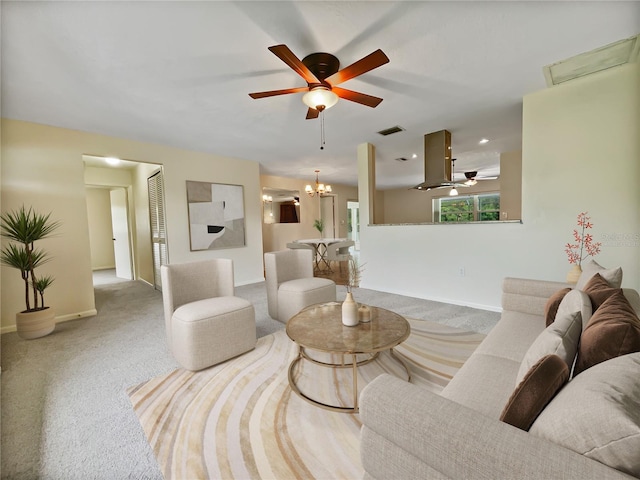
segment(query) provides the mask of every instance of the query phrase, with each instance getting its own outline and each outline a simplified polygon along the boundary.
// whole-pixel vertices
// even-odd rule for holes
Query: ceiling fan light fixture
[[[336,104],[339,98],[337,94],[336,94],[327,87],[322,86],[314,88],[302,96],[302,100],[304,104],[313,109],[320,110],[324,110],[330,108]],[[317,107],[325,107],[321,109]]]

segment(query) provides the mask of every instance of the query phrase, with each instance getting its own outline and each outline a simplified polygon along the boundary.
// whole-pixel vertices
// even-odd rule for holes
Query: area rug
[[[290,390],[287,377],[288,365],[297,355],[297,348],[282,330],[259,339],[253,351],[204,371],[194,372],[179,369],[129,389],[131,402],[166,479],[360,479],[363,473],[359,455],[359,433],[361,425],[358,415],[334,412],[309,404]],[[394,350],[409,364],[412,382],[434,392],[440,391],[484,338],[482,334],[464,331],[425,320],[410,320],[412,331],[410,337]],[[327,403],[349,406],[353,399],[351,369],[330,369],[301,361],[300,369],[296,374],[302,391]],[[396,359],[384,351],[375,361],[358,369],[358,391],[378,375],[387,372],[406,379],[407,375]]]

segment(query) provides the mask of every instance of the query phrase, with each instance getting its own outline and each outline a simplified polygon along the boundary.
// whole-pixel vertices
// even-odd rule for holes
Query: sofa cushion
[[[580,290],[584,290],[584,288],[594,274],[599,273],[604,278],[611,287],[616,288],[620,288],[622,281],[623,273],[621,267],[606,269],[593,260],[591,259],[582,265],[582,272],[576,284],[576,289]]]
[[[484,354],[474,353],[465,363],[443,390],[440,395],[494,419],[498,419],[505,404],[513,391],[515,379],[520,363],[507,359]]]
[[[542,437],[607,465],[640,478],[640,407],[640,390],[638,386],[640,377],[640,353],[634,353],[603,362],[587,370],[569,382],[546,407],[533,424],[530,430],[530,434]]]
[[[572,289],[567,287],[559,290],[550,297],[545,305],[544,312],[545,316],[545,320],[546,326],[549,326],[555,319],[556,314],[559,306],[562,300]]]
[[[617,291],[619,291],[619,287],[611,287],[605,279],[598,273],[594,274],[584,287],[584,291],[590,298],[593,310],[596,311],[604,301]]]
[[[540,315],[535,315],[505,310],[502,312],[500,320],[491,330],[486,337],[474,352],[509,359],[520,364],[527,350],[545,327],[544,318]],[[515,372],[513,379],[515,383]]]
[[[521,363],[516,380],[515,385],[519,384],[533,367],[543,358],[551,354],[558,356],[564,361],[568,369],[571,369],[578,349],[578,345],[582,331],[581,311],[575,311],[557,316],[555,321],[541,333],[531,345],[527,351]]]
[[[597,364],[615,357],[640,351],[640,320],[620,289],[605,300],[603,304],[595,311],[581,338],[574,374],[576,375]]]
[[[569,369],[564,359],[552,354],[543,357],[529,370],[513,392],[502,412],[500,420],[523,430],[528,431],[535,420],[545,407],[566,383],[569,377]]]

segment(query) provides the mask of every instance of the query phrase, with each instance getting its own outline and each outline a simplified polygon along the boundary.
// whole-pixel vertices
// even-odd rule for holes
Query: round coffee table
[[[348,413],[358,413],[357,368],[374,360],[380,352],[389,350],[391,355],[402,365],[410,381],[411,375],[408,367],[404,361],[394,353],[393,348],[407,339],[410,333],[410,326],[407,320],[400,315],[379,307],[371,307],[371,321],[350,327],[343,325],[341,318],[342,312],[340,303],[333,303],[313,305],[303,310],[289,320],[286,325],[286,333],[299,347],[299,355],[289,364],[288,377],[290,388],[302,398],[311,403],[329,410]],[[331,405],[318,401],[304,394],[297,385],[294,376],[295,366],[303,360],[322,366],[332,368],[353,368],[353,407],[346,407]],[[343,360],[339,363],[328,363],[316,360],[307,355],[305,349],[340,355]],[[357,354],[369,354],[368,358],[358,361]],[[344,355],[351,355],[351,362],[345,364]]]

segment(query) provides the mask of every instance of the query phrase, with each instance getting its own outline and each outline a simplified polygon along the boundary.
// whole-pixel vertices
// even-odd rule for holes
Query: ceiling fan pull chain
[[[324,115],[324,111],[320,111],[321,127],[321,144],[320,149],[323,150],[326,142],[325,139],[325,132]]]

